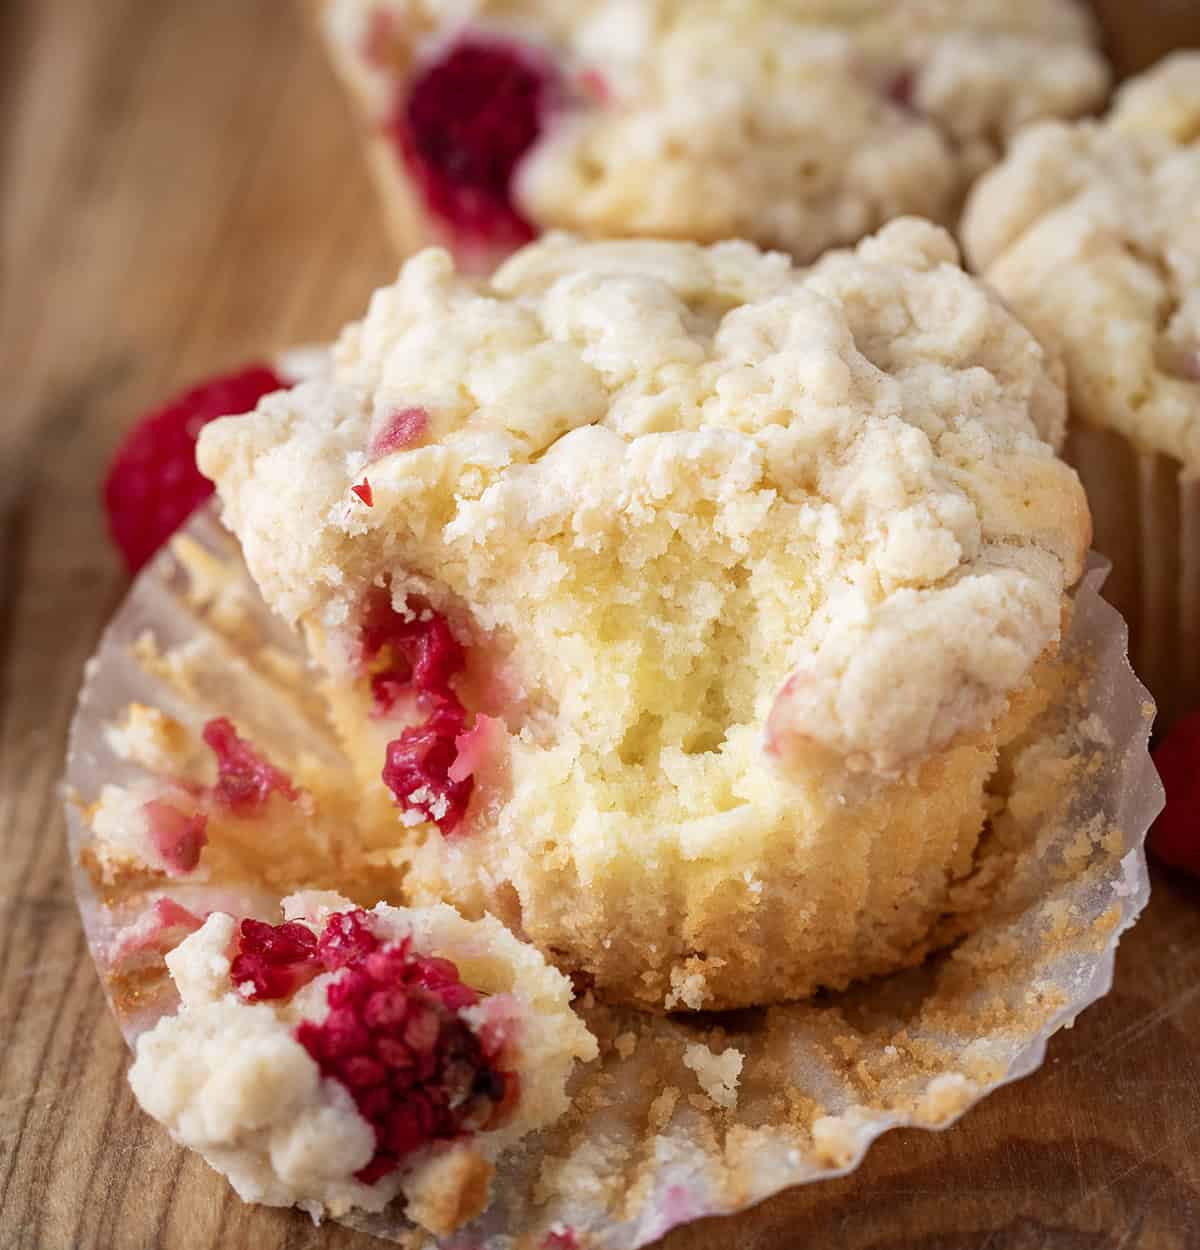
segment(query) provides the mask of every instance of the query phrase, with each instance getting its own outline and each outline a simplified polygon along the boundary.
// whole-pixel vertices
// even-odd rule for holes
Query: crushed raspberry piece
[[[316,934],[299,922],[288,922],[275,926],[248,918],[241,922],[238,939],[238,953],[231,963],[231,980],[245,998],[252,1002],[289,997],[323,971]]]
[[[489,247],[516,247],[534,238],[535,231],[514,203],[512,182],[521,160],[538,140],[561,92],[559,78],[553,66],[538,52],[515,43],[476,35],[461,39],[417,75],[388,128],[414,180],[420,188],[429,211],[445,222],[461,242]]]
[[[378,458],[407,448],[422,438],[428,428],[429,418],[427,410],[419,407],[412,407],[397,411],[392,415],[387,424],[371,442],[370,451],[371,458]]]
[[[374,716],[388,716],[404,693],[414,693],[425,719],[388,743],[382,777],[399,805],[437,824],[443,835],[450,835],[463,819],[474,787],[474,776],[458,767],[458,739],[467,737],[467,711],[449,684],[465,665],[465,653],[445,619],[420,599],[409,599],[406,616],[394,611],[387,589],[376,589],[369,595],[363,609],[359,639],[364,663],[383,658],[384,667],[370,676]]]
[[[376,1153],[356,1178],[370,1185],[395,1168],[407,1154],[426,1145],[497,1124],[514,1104],[519,1088],[515,1074],[500,1070],[500,1050],[485,1045],[457,1015],[462,1008],[479,1002],[479,995],[463,983],[453,962],[412,953],[409,939],[385,944],[372,932],[367,914],[359,911],[334,915],[321,939],[321,955],[327,967],[334,958],[343,970],[327,987],[328,1014],[323,1022],[302,1021],[295,1034],[325,1075],[341,1082],[375,1131]]]
[[[573,1229],[569,1226],[563,1225],[555,1225],[547,1234],[540,1245],[539,1250],[580,1250],[580,1244]]]
[[[248,742],[239,736],[228,718],[218,718],[208,722],[203,728],[202,739],[216,754],[218,769],[218,780],[212,791],[214,797],[241,817],[253,816],[266,802],[274,790],[293,803],[301,794],[287,775],[264,759]]]
[[[367,507],[373,507],[373,492],[368,479],[364,477],[362,482],[351,487],[351,492],[357,496]]]
[[[606,104],[612,99],[612,93],[608,81],[598,70],[589,68],[582,71],[579,76],[579,83],[585,93],[599,104]]]
[[[372,676],[380,699],[394,699],[399,689],[410,688],[419,693],[432,693],[450,699],[449,680],[464,669],[465,654],[444,617],[432,610],[422,599],[409,599],[407,617],[392,609],[389,591],[377,588],[370,593],[364,606],[359,633],[361,653],[364,662],[375,660],[388,648],[387,666]]]
[[[912,115],[919,115],[921,111],[916,102],[917,72],[912,66],[902,68],[893,74],[884,90],[886,98],[903,111]]]
[[[461,781],[480,771],[495,751],[502,721],[481,713],[476,715],[474,724],[471,729],[458,735],[455,740],[456,758],[448,770],[450,781]]]
[[[132,574],[142,567],[203,501],[213,493],[213,484],[200,473],[195,463],[195,444],[200,429],[212,419],[251,411],[262,396],[289,385],[267,366],[255,365],[233,374],[219,376],[179,396],[142,419],[125,438],[112,461],[102,489],[110,531]]]
[[[1148,838],[1148,847],[1160,860],[1195,876],[1200,876],[1200,711],[1179,721],[1152,753],[1166,792],[1166,805],[1151,828]]]
[[[198,865],[202,849],[207,843],[206,829],[207,817],[203,812],[186,813],[165,800],[150,800],[143,805],[148,834],[152,845],[163,861],[169,874],[175,876],[185,875],[193,871]]]
[[[398,738],[388,743],[382,778],[400,805],[406,809],[416,811],[437,825],[443,835],[451,834],[463,819],[474,786],[473,775],[454,782],[449,775],[457,756],[455,740],[464,730],[465,710],[456,698],[446,699],[430,696],[433,708],[423,724],[406,728]]]
[[[339,969],[366,956],[378,947],[379,943],[371,928],[366,913],[360,910],[336,914],[330,917],[318,943],[318,951],[324,967],[331,971]]]
[[[164,954],[174,948],[184,937],[200,928],[203,922],[201,918],[171,899],[163,897],[156,900],[153,906],[135,921],[121,929],[115,937],[110,962],[117,964],[125,961],[135,954],[149,951]]]

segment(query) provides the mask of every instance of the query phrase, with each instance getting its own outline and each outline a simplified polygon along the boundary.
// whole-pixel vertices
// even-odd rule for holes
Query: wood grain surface
[[[66,731],[82,665],[126,586],[97,507],[97,483],[110,452],[131,418],[178,385],[284,345],[328,337],[396,267],[378,223],[345,108],[294,7],[283,0],[6,0],[0,7],[0,175],[4,206],[0,282],[0,1154],[0,1250],[198,1250],[203,1247],[345,1250],[381,1244],[333,1225],[318,1230],[302,1215],[241,1205],[222,1180],[138,1112],[125,1081],[126,1051],[107,1014],[74,911],[57,790]],[[790,1192],[733,1221],[709,1221],[668,1238],[668,1250],[828,1250],[1190,1250],[1200,1241],[1200,889],[1160,874],[1148,915],[1122,946],[1115,992],[1054,1041],[1044,1070],[994,1096],[950,1132],[888,1135],[851,1179]],[[1148,63],[1166,43],[1197,41],[1198,1],[1109,2],[1114,54],[1125,69]]]

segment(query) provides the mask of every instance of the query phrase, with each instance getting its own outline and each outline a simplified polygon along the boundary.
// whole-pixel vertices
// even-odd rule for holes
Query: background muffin
[[[330,675],[336,718],[362,773],[368,835],[391,859],[414,898],[448,898],[472,915],[488,908],[612,998],[665,1007],[725,1007],[790,998],[922,958],[973,869],[1000,755],[1041,706],[1089,528],[1077,477],[1055,456],[1066,400],[1035,339],[988,291],[960,270],[950,237],[930,224],[907,220],[805,272],[746,244],[580,243],[556,236],[519,253],[486,285],[463,279],[440,250],[416,256],[337,346],[332,377],[269,397],[253,415],[206,427],[199,452],[266,600],[303,624]]]
[[[559,227],[601,236],[653,235],[708,241],[740,236],[809,261],[831,245],[849,243],[904,212],[950,222],[971,179],[995,160],[1005,136],[1036,117],[1074,117],[1100,103],[1108,81],[1090,17],[1074,0],[808,1],[786,4],[701,0],[614,0],[588,5],[566,0],[325,0],[320,20],[341,74],[356,96],[391,228],[402,253],[434,240],[452,246],[462,263],[482,268],[546,228]]]
[[[1095,518],[1097,548],[1115,562],[1106,592],[1130,622],[1133,663],[1159,702],[1161,726],[1200,700],[1200,497],[1194,479],[1200,464],[1200,53],[1178,53],[1120,89],[1104,121],[1037,124],[1018,137],[1009,158],[973,190],[962,232],[969,258],[1047,342],[1063,352],[1068,370],[1073,427],[1067,454],[1081,471]]]

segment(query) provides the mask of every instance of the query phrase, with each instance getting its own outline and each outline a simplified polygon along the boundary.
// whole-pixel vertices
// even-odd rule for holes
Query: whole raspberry
[[[137,572],[200,504],[210,496],[214,488],[195,465],[195,444],[200,429],[208,422],[222,416],[252,411],[261,396],[288,386],[269,366],[255,365],[232,374],[220,376],[190,390],[145,417],[127,435],[111,462],[102,491],[111,534],[124,556],[130,573]]]
[[[1162,861],[1193,875],[1200,876],[1200,711],[1179,721],[1153,751],[1153,758],[1166,791],[1166,806],[1150,829],[1148,847]]]
[[[494,38],[475,35],[460,39],[417,74],[388,127],[415,182],[419,185],[428,209],[451,229],[458,242],[471,246],[514,248],[534,237],[535,231],[514,203],[512,181],[522,159],[538,140],[561,91],[554,67],[532,48]]]

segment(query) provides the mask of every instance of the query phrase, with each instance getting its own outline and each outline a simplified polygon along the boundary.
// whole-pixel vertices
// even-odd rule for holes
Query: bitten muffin
[[[182,1004],[139,1038],[129,1080],[142,1107],[228,1178],[243,1199],[273,1205],[299,1205],[314,1215],[380,1210],[399,1194],[407,1216],[437,1234],[448,1234],[486,1207],[495,1159],[528,1133],[556,1120],[569,1105],[564,1085],[576,1062],[596,1057],[596,1041],[570,1008],[570,982],[490,917],[469,923],[445,905],[412,910],[380,904],[368,913],[335,894],[312,890],[283,900],[284,923],[275,925],[216,912],[165,956]]]
[[[1129,621],[1134,664],[1160,704],[1161,725],[1200,701],[1200,494],[1195,481],[1200,465],[1200,53],[1179,53],[1122,87],[1103,121],[1039,124],[1019,135],[1007,160],[972,191],[962,232],[969,257],[1014,307],[1066,359],[1073,424],[1067,454],[1081,472],[1095,516],[1097,547],[1115,562],[1107,593]]]
[[[360,769],[366,837],[389,855],[414,900],[449,899],[471,916],[487,908],[607,998],[655,1007],[721,1008],[778,1001],[920,960],[968,890],[1004,752],[1041,706],[1090,530],[1079,480],[1053,451],[1065,428],[1065,393],[1040,344],[991,292],[960,269],[951,237],[925,221],[905,220],[805,271],[746,243],[582,242],[555,235],[518,253],[487,283],[462,277],[444,250],[418,254],[338,342],[330,376],[264,399],[254,414],[205,427],[198,453],[267,602],[301,624],[328,674],[336,720]]]
[[[950,223],[972,178],[995,161],[1007,134],[1035,118],[1079,116],[1102,101],[1108,81],[1090,17],[1076,0],[809,0],[783,4],[729,0],[471,0],[321,0],[318,17],[336,65],[355,98],[394,236],[404,255],[434,241],[450,246],[462,265],[482,270],[547,228],[562,228],[603,237],[642,235],[711,241],[740,236],[810,261],[830,246],[854,242],[892,217],[914,212]]]

